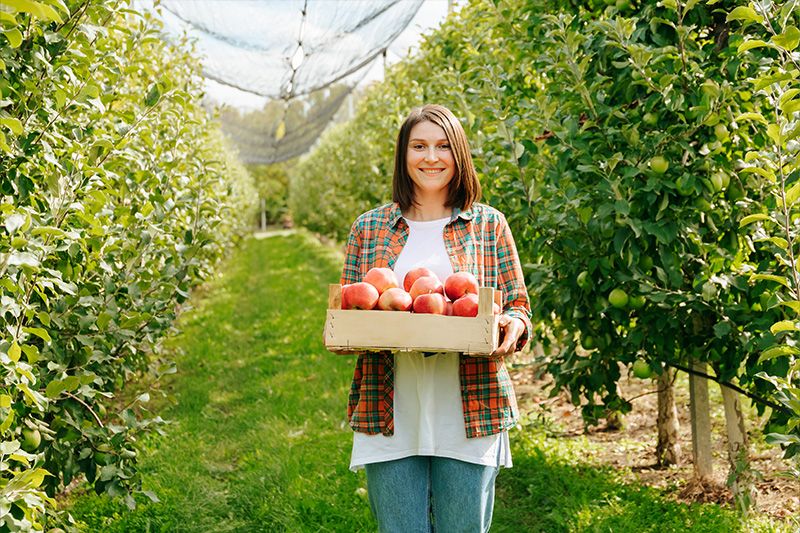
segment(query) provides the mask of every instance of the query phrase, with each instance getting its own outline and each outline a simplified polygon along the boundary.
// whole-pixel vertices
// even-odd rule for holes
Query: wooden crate
[[[324,332],[325,347],[334,350],[373,351],[383,350],[402,351],[459,352],[474,356],[488,356],[498,347],[499,316],[493,314],[492,304],[500,301],[500,292],[488,287],[479,288],[479,308],[477,317],[448,316],[395,311],[371,310],[341,310],[341,285],[333,284],[329,286],[329,301]]]

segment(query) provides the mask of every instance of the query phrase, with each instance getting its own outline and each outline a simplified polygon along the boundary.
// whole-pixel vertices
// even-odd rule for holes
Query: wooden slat
[[[480,287],[478,294],[479,299],[478,312],[478,316],[489,316],[493,314],[492,305],[494,301],[494,289],[490,287]]]
[[[329,284],[328,309],[342,309],[342,288],[340,284]]]
[[[496,348],[498,333],[498,317],[491,314],[473,318],[385,311],[370,311],[336,310],[332,309],[327,312],[325,332],[325,346],[334,349],[361,350],[433,351],[462,352],[472,355],[488,355]]]

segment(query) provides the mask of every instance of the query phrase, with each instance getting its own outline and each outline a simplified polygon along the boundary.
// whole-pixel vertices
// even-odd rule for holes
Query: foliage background
[[[158,359],[158,347],[193,287],[213,273],[216,265],[252,221],[255,195],[251,177],[231,155],[218,130],[198,103],[202,94],[199,65],[186,43],[166,44],[153,17],[131,11],[126,1],[18,1],[2,3],[0,62],[0,216],[0,291],[2,334],[0,358],[3,370],[0,397],[0,530],[41,529],[42,512],[53,505],[52,495],[83,473],[97,491],[124,497],[132,505],[131,492],[140,489],[136,443],[143,433],[158,428],[162,420],[147,413],[148,392],[123,403],[113,400],[131,378],[148,376],[150,384],[175,367]]]

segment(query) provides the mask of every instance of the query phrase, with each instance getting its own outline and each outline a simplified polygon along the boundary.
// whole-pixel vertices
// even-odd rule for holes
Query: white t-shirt
[[[447,457],[481,465],[512,467],[508,432],[470,439],[466,438],[459,375],[459,353],[442,353],[427,357],[419,352],[401,352],[395,354],[394,387],[394,435],[388,437],[381,434],[373,435],[355,432],[350,467],[354,471],[366,464],[387,461],[417,455]],[[453,271],[444,243],[443,231],[450,218],[421,222],[406,219],[410,229],[409,238],[394,266],[394,271],[400,283],[411,268],[422,266],[432,269],[443,282]]]

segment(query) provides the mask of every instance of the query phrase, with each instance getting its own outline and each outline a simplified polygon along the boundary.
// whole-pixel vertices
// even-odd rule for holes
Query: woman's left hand
[[[517,342],[525,330],[525,325],[521,319],[502,314],[499,320],[499,326],[501,333],[501,343],[498,347],[492,354],[493,357],[500,357],[512,354],[516,351]]]

